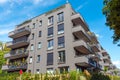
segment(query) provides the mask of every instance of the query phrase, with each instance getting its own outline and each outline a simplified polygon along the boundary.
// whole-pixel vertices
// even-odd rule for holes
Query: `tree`
[[[113,37],[113,43],[117,44],[117,42],[120,47],[120,44],[118,43],[120,40],[120,0],[104,0],[103,14],[106,16],[106,25],[109,26],[110,29],[113,30],[114,33],[112,37]]]
[[[0,43],[0,74],[2,71],[1,70],[2,66],[6,61],[4,57],[4,53],[5,54],[7,53],[11,50],[5,46],[7,45],[1,42]]]

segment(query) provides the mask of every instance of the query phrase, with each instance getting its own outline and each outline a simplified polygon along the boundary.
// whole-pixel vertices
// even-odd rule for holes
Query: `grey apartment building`
[[[38,16],[24,22],[16,26],[15,30],[9,33],[9,37],[13,39],[13,41],[7,43],[7,47],[11,48],[11,49],[10,53],[5,54],[4,56],[7,60],[6,65],[2,65],[2,70],[5,70],[9,72],[15,72],[21,70],[25,72],[29,72],[34,74],[39,73],[53,72],[56,70],[60,70],[58,71],[63,72],[63,70],[68,71],[74,70],[81,71],[85,70],[86,69],[90,71],[99,71],[103,70],[104,66],[104,65],[110,67],[108,66],[112,63],[111,62],[109,55],[101,46],[94,33],[89,30],[88,26],[82,17],[79,13],[75,12],[69,3],[66,4],[55,9]]]

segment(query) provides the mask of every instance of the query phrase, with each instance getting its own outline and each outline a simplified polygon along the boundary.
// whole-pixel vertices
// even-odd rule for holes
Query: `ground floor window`
[[[67,66],[65,67],[59,67],[59,69],[60,73],[69,72],[69,67]]]

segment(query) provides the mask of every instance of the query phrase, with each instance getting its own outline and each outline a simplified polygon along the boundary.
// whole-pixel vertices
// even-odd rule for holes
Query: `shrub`
[[[90,80],[110,80],[109,76],[101,74],[96,73],[94,74],[93,74]]]
[[[40,78],[39,74],[35,74],[35,80],[40,80]]]

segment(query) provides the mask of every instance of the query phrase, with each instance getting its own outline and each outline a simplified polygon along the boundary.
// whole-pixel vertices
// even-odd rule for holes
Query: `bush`
[[[90,80],[110,80],[109,76],[101,74],[96,73],[94,74],[93,74]]]

